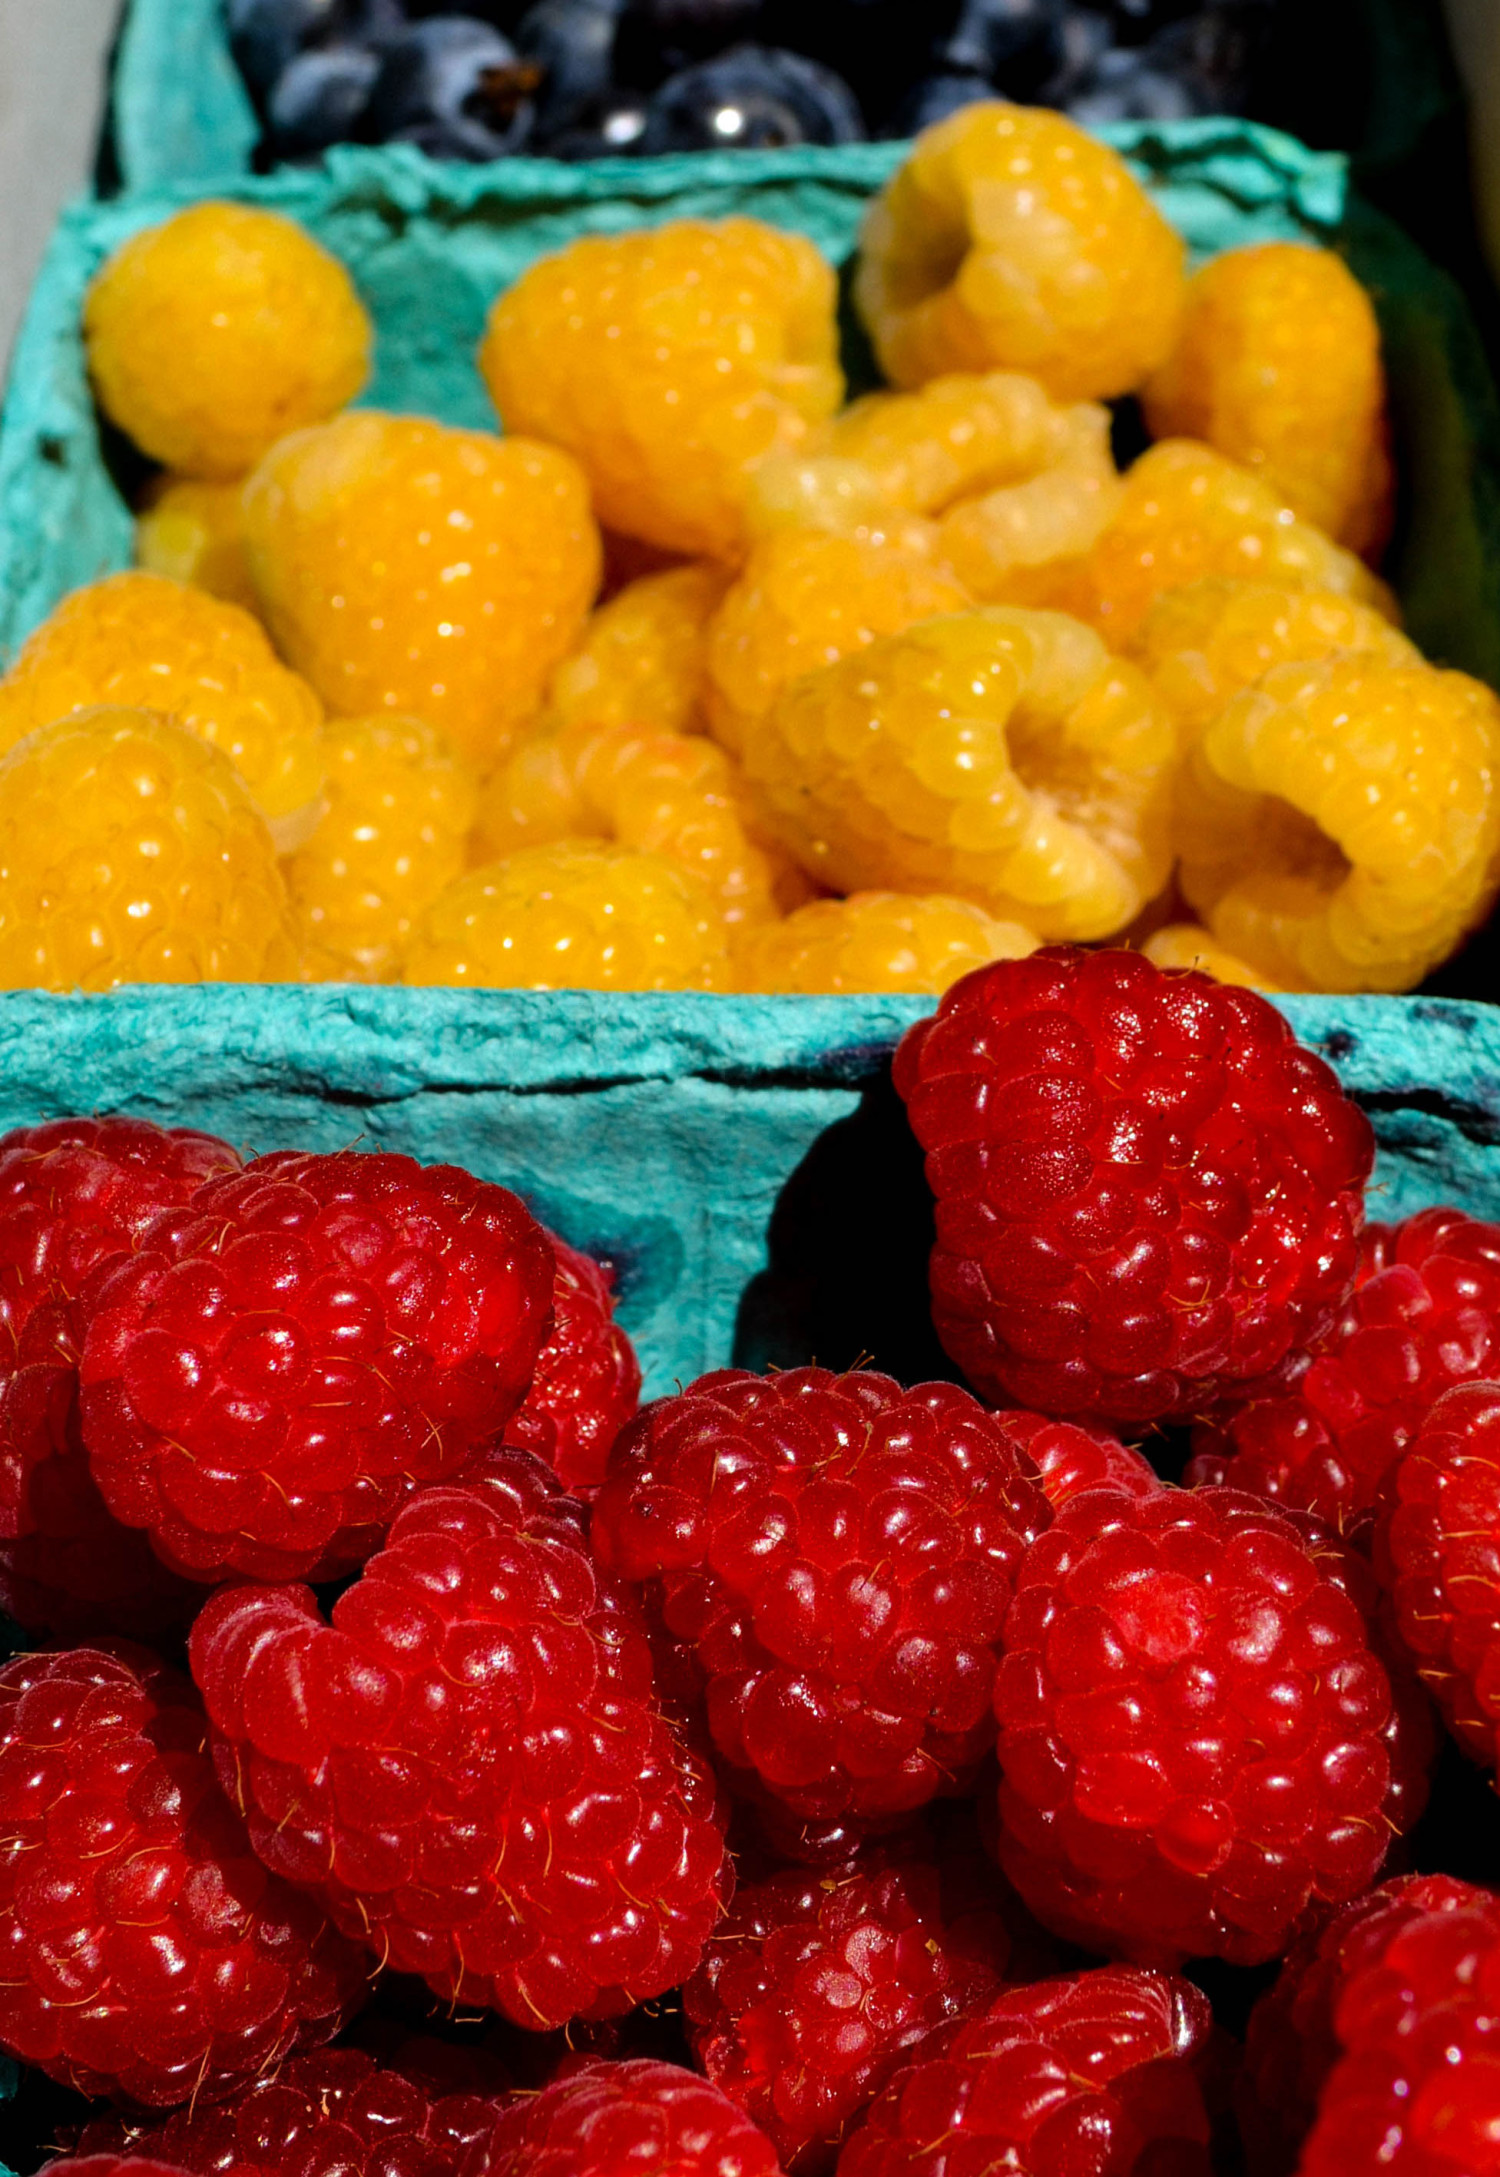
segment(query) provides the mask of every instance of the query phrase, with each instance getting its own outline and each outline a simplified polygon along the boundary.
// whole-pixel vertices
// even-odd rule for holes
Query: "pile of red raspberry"
[[[872,1369],[722,1370],[647,1406],[607,1269],[545,1231],[505,1187],[394,1155],[274,1153],[246,1164],[225,1144],[127,1119],[51,1121],[0,1143],[0,1596],[31,1647],[0,1666],[0,2048],[96,2106],[48,2118],[69,2177],[1228,2177],[1500,2177],[1500,1899],[1422,1818],[1436,1762],[1500,1760],[1500,1226],[1436,1208],[1391,1229],[1362,1223],[1374,1144],[1366,1118],[1265,999],[1119,953],[1055,949],[970,975],[902,1045],[895,1067],[935,1194],[934,1326],[969,1382],[904,1385]],[[1182,1486],[1163,1479],[1165,1428],[1195,1425]]]

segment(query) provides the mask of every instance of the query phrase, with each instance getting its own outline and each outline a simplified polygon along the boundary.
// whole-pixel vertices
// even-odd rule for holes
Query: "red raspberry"
[[[530,1390],[505,1427],[504,1442],[542,1457],[572,1493],[594,1492],[603,1481],[609,1451],[622,1426],[637,1412],[642,1376],[630,1338],[613,1319],[612,1271],[549,1233],[556,1260],[552,1328],[537,1360]]]
[[[1066,1502],[1021,1569],[995,1689],[1001,1770],[999,1860],[1027,1903],[1054,1930],[1150,1964],[1212,1954],[1245,1964],[1278,1956],[1311,1908],[1343,1902],[1372,1881],[1389,1844],[1391,1688],[1358,1609],[1315,1562],[1284,1514],[1238,1491],[1167,1489],[1139,1500],[1096,1489]]]
[[[1436,1398],[1456,1383],[1500,1374],[1500,1225],[1478,1222],[1453,1209],[1428,1209],[1395,1227],[1372,1226],[1363,1234],[1358,1285],[1301,1378],[1292,1387],[1253,1401],[1197,1432],[1188,1480],[1223,1482],[1308,1510],[1346,1531],[1359,1528],[1376,1504],[1389,1473]]]
[[[525,1391],[549,1322],[555,1263],[543,1232],[515,1196],[449,1165],[424,1169],[404,1156],[275,1154],[203,1190],[186,1211],[159,1221],[141,1251],[106,1282],[90,1321],[81,1371],[84,1432],[94,1473],[112,1513],[147,1532],[166,1562],[196,1578],[332,1576],[362,1563],[413,1486],[452,1474],[480,1441],[503,1425]]]
[[[693,1969],[729,1882],[712,1780],[678,1743],[653,1697],[650,1647],[633,1602],[594,1567],[584,1540],[582,1511],[530,1455],[496,1449],[481,1480],[420,1490],[397,1515],[385,1545],[333,1607],[330,1630],[307,1588],[230,1588],[208,1599],[190,1636],[190,1661],[210,1714],[221,1781],[243,1809],[265,1865],[316,1892],[345,1932],[362,1936],[384,1964],[421,1975],[441,1997],[493,2006],[524,2027],[548,2028],[580,2015],[607,2016],[671,1989]]]
[[[57,2157],[46,2164],[47,2177],[184,2177],[178,2166],[157,2157],[127,2152],[99,2151]],[[236,2177],[257,2177],[257,2173],[243,2165],[236,2165]]]
[[[909,2049],[933,2028],[979,2007],[997,1991],[1009,1959],[1010,1943],[1004,1920],[984,1895],[996,1887],[977,1858],[946,1865],[875,1846],[839,1870],[783,1872],[739,1892],[683,1995],[691,2046],[704,2071],[773,2139],[785,2170],[803,2173],[829,2169],[840,2138]]]
[[[1455,1735],[1474,1756],[1493,1769],[1500,1761],[1500,1382],[1458,1385],[1436,1401],[1395,1472],[1395,1506],[1377,1542],[1379,1566],[1392,1594],[1399,1633]]]
[[[220,1795],[206,1751],[204,1717],[189,1684],[141,1650],[112,1645],[16,1657],[0,1668],[0,2044],[64,2084],[155,2108],[223,2094],[300,2044],[327,2040],[366,1991],[367,1960],[333,1932],[311,1901],[270,1877],[251,1853],[242,1822]]]
[[[1012,1441],[1029,1456],[1037,1468],[1048,1500],[1055,1507],[1086,1490],[1103,1487],[1132,1496],[1152,1495],[1166,1487],[1144,1454],[1103,1430],[1055,1420],[1020,1409],[999,1411],[992,1417]]]
[[[90,1297],[119,1255],[135,1249],[160,1213],[186,1204],[206,1180],[240,1168],[235,1150],[211,1136],[126,1118],[71,1118],[15,1131],[0,1140],[0,1452],[0,1605],[32,1633],[77,1637],[100,1632],[154,1633],[185,1617],[187,1589],[165,1572],[142,1538],[111,1519],[89,1474],[77,1430],[77,1367]]]
[[[1395,1938],[1418,1921],[1442,1914],[1487,1914],[1500,1936],[1500,1900],[1471,1884],[1443,1875],[1398,1877],[1346,1905],[1322,1929],[1299,1940],[1290,1951],[1274,1986],[1260,1999],[1250,2017],[1237,2096],[1241,2129],[1255,2177],[1290,2177],[1315,2118],[1319,2096],[1341,2053],[1333,2018],[1350,1980],[1374,1967],[1379,1970]]]
[[[1320,1060],[1297,1045],[1285,1020],[1261,995],[1189,972],[1161,970],[1136,953],[1052,948],[976,971],[949,989],[934,1016],[909,1030],[897,1053],[894,1078],[926,1157],[938,1232],[931,1267],[935,1327],[945,1347],[984,1396],[1060,1414],[1139,1422],[1202,1411],[1248,1382],[1286,1369],[1329,1324],[1353,1282],[1363,1189],[1374,1155],[1370,1125]]]
[[[777,2156],[770,2140],[716,2087],[683,2068],[651,2059],[620,2062],[588,2062],[499,2114],[487,2142],[470,2152],[459,2177],[636,2177],[777,2177]]]
[[[983,2014],[940,2032],[886,2087],[839,2157],[839,2177],[1034,2177],[1146,2177],[1209,2177],[1209,2124],[1193,2062],[1207,2046],[1212,2021],[1207,2000],[1191,1984],[1163,1974],[1113,1966],[1003,1991]]]
[[[966,1392],[942,1383],[906,1390],[884,1375],[803,1367],[765,1378],[730,1369],[703,1376],[686,1392],[648,1406],[618,1440],[594,1515],[595,1550],[629,1579],[653,1582],[652,1599],[671,1635],[690,1646],[704,1685],[712,1740],[745,1787],[767,1791],[806,1818],[882,1818],[961,1787],[994,1739],[986,1695],[1019,1561],[1051,1515],[1031,1464]]]
[[[355,2048],[336,2048],[296,2057],[273,2073],[250,2083],[224,2102],[181,2109],[161,2125],[131,2137],[114,2119],[88,2125],[79,2143],[82,2151],[123,2151],[117,2177],[141,2177],[146,2156],[197,2177],[241,2177],[248,2167],[268,2177],[452,2177],[470,2147],[487,2136],[504,2095],[433,2094],[395,2068],[381,2067],[371,2055]]]

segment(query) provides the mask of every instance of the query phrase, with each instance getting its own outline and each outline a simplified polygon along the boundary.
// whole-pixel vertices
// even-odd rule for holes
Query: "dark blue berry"
[[[758,34],[768,44],[791,48],[834,69],[853,91],[871,127],[886,132],[898,107],[909,99],[914,85],[931,74],[950,72],[937,54],[956,28],[961,11],[958,0],[765,0],[764,26]]]
[[[1125,120],[1165,121],[1185,118],[1206,111],[1194,90],[1181,77],[1152,66],[1145,50],[1116,47],[1102,54],[1086,86],[1068,100],[1067,110],[1073,118],[1090,127]]]
[[[354,135],[382,66],[379,54],[369,46],[335,45],[301,52],[284,69],[271,90],[266,109],[268,141],[277,158],[307,159]]]
[[[653,89],[688,66],[720,55],[739,44],[758,37],[766,0],[626,0],[619,29],[617,79],[640,89]]]
[[[937,69],[945,74],[982,76],[1001,95],[1028,102],[1040,97],[1055,78],[1064,58],[1065,0],[965,0],[953,34],[939,42],[936,55]]]
[[[1142,45],[1164,29],[1199,11],[1201,0],[1110,0],[1113,35],[1115,43],[1121,46]]]
[[[758,148],[799,143],[837,144],[861,140],[866,133],[857,103],[845,83],[831,71],[790,51],[745,45],[673,75],[651,98],[641,150],[654,153],[710,149]]]
[[[536,64],[522,61],[514,46],[490,25],[465,16],[439,16],[417,23],[388,45],[361,123],[360,135],[375,142],[407,141],[436,157],[486,161],[519,150],[529,136],[533,115],[531,96],[540,80]]]
[[[645,94],[617,88],[582,110],[567,127],[548,137],[540,147],[551,157],[572,161],[634,154],[640,150],[648,122],[648,102]]]
[[[916,85],[908,100],[898,108],[892,122],[892,133],[901,136],[913,135],[969,105],[992,99],[997,95],[993,84],[981,74],[944,73],[929,76]]]
[[[524,14],[516,31],[516,44],[523,58],[538,65],[542,73],[536,97],[536,135],[538,146],[547,147],[547,139],[606,98],[613,85],[615,42],[622,0],[538,0]]]
[[[225,0],[225,18],[232,51],[249,86],[258,99],[266,99],[290,63],[303,51],[331,44],[361,44],[381,39],[402,28],[403,18],[399,0]]]

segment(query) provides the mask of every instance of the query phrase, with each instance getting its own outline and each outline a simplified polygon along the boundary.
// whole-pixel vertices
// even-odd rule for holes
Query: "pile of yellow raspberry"
[[[372,326],[346,269],[288,219],[211,201],[139,233],[98,271],[84,311],[89,366],[103,413],[161,467],[138,507],[137,568],[65,598],[0,681],[0,766],[11,780],[0,882],[0,974],[57,988],[186,975],[758,993],[937,992],[974,967],[1058,939],[1136,944],[1156,960],[1275,990],[1411,989],[1487,915],[1500,885],[1500,701],[1480,683],[1421,658],[1376,570],[1393,504],[1380,338],[1372,303],[1335,251],[1302,241],[1228,250],[1198,268],[1127,162],[1065,117],[990,101],[928,129],[867,211],[851,292],[887,386],[846,400],[835,269],[803,235],[752,219],[660,219],[545,255],[496,298],[475,362],[500,426],[488,432],[355,406],[372,358]],[[1122,467],[1108,402],[1133,394],[1153,444]],[[29,828],[13,813],[45,792],[55,821]]]

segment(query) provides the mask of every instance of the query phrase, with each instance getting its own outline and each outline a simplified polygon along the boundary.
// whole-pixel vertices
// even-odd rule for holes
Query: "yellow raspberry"
[[[1319,661],[1278,664],[1209,723],[1188,758],[1179,785],[1176,815],[1182,890],[1220,945],[1286,989],[1401,991],[1416,985],[1488,913],[1500,879],[1500,702],[1490,690],[1463,674],[1424,667],[1391,667],[1348,653]]]
[[[918,514],[938,515],[956,501],[1037,473],[1055,461],[1067,440],[1069,410],[1054,403],[1038,380],[1015,372],[950,373],[907,393],[878,392],[855,401],[831,423],[820,444],[828,454],[859,463],[872,472],[887,497]]]
[[[1032,374],[1059,400],[1108,398],[1130,391],[1165,360],[1173,345],[1182,304],[1184,245],[1117,154],[1062,115],[996,101],[970,105],[926,130],[866,216],[853,296],[888,379],[907,387],[952,371],[1014,370]]]
[[[562,842],[525,849],[456,881],[428,908],[404,957],[403,980],[409,984],[447,984],[494,987],[642,990],[727,988],[729,969],[724,927],[703,884],[663,856],[605,844]]]
[[[471,865],[478,866],[506,858],[520,848],[582,838],[609,838],[611,826],[585,799],[573,750],[566,745],[556,717],[546,714],[518,742],[481,788],[469,855]]]
[[[1084,560],[1056,564],[1048,601],[1096,625],[1116,648],[1129,647],[1156,598],[1209,576],[1224,576],[1330,591],[1365,602],[1394,617],[1389,592],[1356,556],[1333,543],[1323,532],[1297,519],[1270,484],[1208,447],[1189,440],[1167,440],[1146,451],[1127,473],[1119,510]]]
[[[283,853],[304,839],[318,815],[325,765],[321,734],[322,707],[310,686],[278,660],[261,626],[246,612],[199,589],[149,573],[132,571],[73,591],[26,641],[0,688],[0,750],[39,727],[81,708],[103,704],[156,710],[223,753],[234,764]]]
[[[135,560],[140,569],[191,585],[252,612],[259,609],[245,556],[241,514],[241,481],[221,482],[167,476],[155,487],[135,523]]]
[[[327,729],[328,780],[326,810],[312,835],[286,865],[286,880],[306,960],[316,964],[318,979],[380,980],[389,973],[420,912],[462,873],[478,795],[474,779],[432,728],[418,719],[385,715],[333,722]]]
[[[1219,982],[1273,993],[1280,987],[1247,963],[1217,945],[1210,932],[1200,925],[1180,922],[1162,926],[1139,949],[1157,966],[1170,969],[1194,969]]]
[[[748,473],[767,453],[794,447],[837,407],[843,390],[837,348],[835,273],[809,240],[750,219],[686,220],[615,236],[588,236],[531,266],[494,306],[478,361],[507,430],[525,432],[568,449],[587,470],[600,520],[611,528],[684,553],[732,558],[740,547]]]
[[[555,670],[548,692],[549,708],[562,723],[650,725],[671,733],[703,731],[708,626],[728,584],[720,568],[700,563],[678,567],[634,581],[591,614],[573,651]]]
[[[100,991],[125,983],[262,980],[284,974],[294,958],[286,896],[271,837],[230,762],[215,749],[161,717],[140,709],[100,705],[30,733],[0,760],[0,987]]]
[[[1120,510],[1125,490],[1113,463],[1108,410],[1089,402],[1058,411],[1058,423],[1046,462],[1035,473],[954,504],[939,523],[935,549],[977,599],[1018,603],[1045,602],[1056,580],[1056,567],[1077,562],[1090,551]]]
[[[550,674],[578,637],[599,580],[600,546],[582,473],[567,455],[529,440],[451,428],[422,419],[359,410],[281,441],[250,479],[243,495],[247,549],[257,592],[276,643],[337,714],[414,713],[439,729],[459,754],[483,771],[502,756],[517,726],[536,710]]]
[[[89,366],[103,411],[146,453],[181,475],[227,480],[241,477],[284,434],[332,415],[352,399],[368,377],[373,332],[345,268],[293,221],[275,213],[221,201],[202,202],[131,238],[105,264],[88,291],[82,314]]]
[[[818,881],[840,892],[866,887],[954,893],[1052,939],[1092,939],[1119,931],[1162,886],[1170,870],[1170,796],[1178,736],[1136,667],[1112,658],[1095,632],[1061,615],[993,606],[916,626],[790,685],[746,737],[745,769],[781,839]]]
[[[709,636],[708,715],[713,734],[732,754],[741,755],[748,728],[766,711],[782,687],[798,677],[929,617],[961,611],[971,600],[953,575],[919,556],[861,540],[808,531],[784,531],[759,543],[716,615]]]
[[[1190,733],[1196,734],[1242,689],[1259,679],[1272,665],[1290,660],[1308,661],[1342,651],[1366,652],[1378,663],[1395,666],[1421,664],[1420,651],[1375,609],[1350,597],[1278,583],[1241,582],[1233,578],[1213,577],[1165,593],[1150,610],[1131,648],[1161,699]]]
[[[955,897],[864,891],[840,900],[816,900],[780,921],[747,931],[736,951],[738,988],[747,992],[820,994],[891,992],[938,995],[965,974],[996,959],[1022,958],[1037,948],[1037,937],[1017,923],[996,920],[975,904]]]
[[[1191,279],[1176,347],[1141,392],[1146,419],[1154,437],[1197,437],[1262,476],[1299,516],[1362,554],[1384,542],[1389,520],[1391,484],[1379,329],[1369,295],[1332,251],[1303,243],[1273,242],[1227,251],[1210,262]]]

